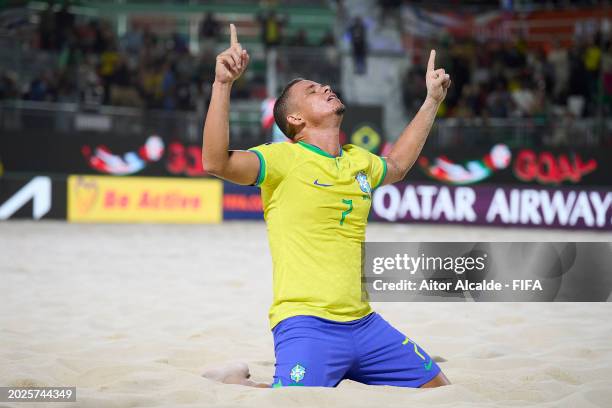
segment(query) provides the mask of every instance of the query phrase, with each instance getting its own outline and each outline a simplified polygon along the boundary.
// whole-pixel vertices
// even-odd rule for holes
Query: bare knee
[[[447,377],[446,377],[442,371],[440,371],[437,376],[428,382],[422,385],[420,388],[433,388],[442,386],[449,385],[451,384]]]

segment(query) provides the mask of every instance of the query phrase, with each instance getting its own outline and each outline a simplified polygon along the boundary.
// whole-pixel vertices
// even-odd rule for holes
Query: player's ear
[[[295,114],[291,114],[287,115],[287,121],[291,126],[296,127],[296,128],[301,126],[304,124],[304,120],[301,116],[301,115],[294,113]]]

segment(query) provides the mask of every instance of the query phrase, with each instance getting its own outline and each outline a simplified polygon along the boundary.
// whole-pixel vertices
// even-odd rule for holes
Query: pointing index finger
[[[432,49],[430,53],[430,55],[427,66],[427,70],[429,71],[433,71],[435,67],[435,61],[436,51]]]
[[[232,47],[238,44],[237,34],[235,25],[234,24],[230,24],[230,44]]]

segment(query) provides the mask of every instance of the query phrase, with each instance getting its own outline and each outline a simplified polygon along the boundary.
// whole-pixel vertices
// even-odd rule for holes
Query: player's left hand
[[[432,99],[439,104],[443,101],[446,96],[448,88],[450,87],[451,83],[450,75],[446,73],[443,68],[435,69],[435,60],[436,52],[435,50],[431,50],[428,62],[426,76],[427,97]]]

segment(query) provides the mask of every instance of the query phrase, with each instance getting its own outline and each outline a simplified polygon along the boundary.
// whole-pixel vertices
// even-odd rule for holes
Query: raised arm
[[[240,184],[253,184],[257,178],[259,170],[259,160],[254,153],[242,151],[228,151],[229,141],[229,119],[230,93],[233,82],[239,78],[246,69],[249,61],[249,56],[246,50],[243,50],[238,40],[235,26],[231,23],[230,28],[231,36],[230,47],[217,56],[216,60],[215,75],[210,103],[204,124],[203,133],[202,163],[207,172],[218,177]]]
[[[407,173],[413,165],[420,154],[430,131],[439,107],[444,99],[451,84],[450,76],[446,73],[444,69],[435,69],[435,50],[432,50],[429,58],[426,76],[427,96],[423,104],[418,112],[409,125],[405,128],[386,159],[387,161],[387,174],[382,184],[388,184],[403,180]]]

